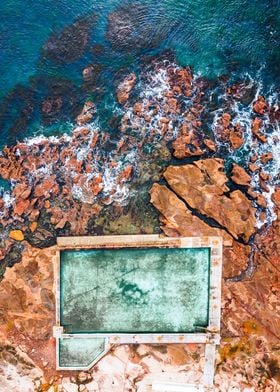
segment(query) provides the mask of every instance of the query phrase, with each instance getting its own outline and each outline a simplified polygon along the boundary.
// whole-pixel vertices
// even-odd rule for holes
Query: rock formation
[[[219,159],[208,159],[194,162],[193,164],[181,166],[169,166],[164,173],[165,178],[172,190],[192,208],[199,213],[216,221],[221,227],[225,229],[236,239],[241,238],[247,243],[255,231],[255,210],[244,194],[238,190],[230,192],[226,184],[228,179],[223,171],[223,161]]]
[[[61,33],[53,33],[50,37],[46,43],[43,48],[43,54],[46,58],[59,63],[69,63],[74,61],[80,58],[84,53],[90,37],[90,32],[92,25],[95,21],[95,15],[91,15],[79,19],[71,25],[66,27]]]

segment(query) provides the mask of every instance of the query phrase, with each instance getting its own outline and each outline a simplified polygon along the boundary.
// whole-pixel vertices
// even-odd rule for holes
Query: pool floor
[[[210,257],[209,248],[121,248],[123,249],[79,250],[65,250],[61,252],[60,275],[60,321],[66,333],[164,333],[197,332],[208,325]]]

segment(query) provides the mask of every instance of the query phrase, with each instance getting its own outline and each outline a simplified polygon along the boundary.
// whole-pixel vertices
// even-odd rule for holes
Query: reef
[[[96,21],[97,18],[95,14],[93,14],[79,19],[71,25],[66,27],[59,33],[53,33],[43,47],[42,54],[45,58],[54,62],[61,63],[69,63],[78,60],[84,53],[89,42],[92,26]]]
[[[0,277],[0,332],[4,374],[10,374],[8,386],[12,389],[19,377],[31,382],[35,391],[136,391],[148,378],[150,373],[173,372],[186,383],[202,368],[201,346],[197,345],[116,347],[89,372],[73,372],[69,375],[55,371],[55,355],[52,331],[55,314],[53,263],[56,239],[58,235],[121,234],[162,232],[168,236],[222,236],[224,241],[223,259],[223,293],[222,342],[218,353],[215,381],[217,390],[253,388],[258,391],[274,388],[279,380],[278,347],[280,324],[277,308],[279,304],[279,234],[280,199],[278,155],[279,141],[276,131],[279,124],[279,104],[275,97],[266,97],[251,84],[220,79],[214,85],[204,78],[194,74],[191,67],[179,67],[169,55],[145,60],[139,75],[130,69],[119,81],[114,93],[115,111],[112,115],[113,132],[100,125],[98,101],[87,97],[73,118],[72,131],[60,136],[40,136],[19,141],[4,148],[0,155],[0,176],[10,182],[10,190],[0,192]],[[60,62],[64,56],[64,44],[69,32],[68,28],[58,37],[51,37],[46,48],[51,60]],[[55,118],[61,111],[60,93],[44,98],[41,108],[43,117]],[[73,56],[78,58],[87,44],[87,26],[76,24],[82,43]],[[91,83],[95,67],[88,66],[83,73],[84,83]],[[121,9],[110,16],[121,25],[121,15],[130,11]],[[111,30],[108,39],[121,37]],[[214,101],[217,89],[222,98]],[[128,33],[124,48],[130,45]],[[151,45],[142,41],[140,45]]]
[[[151,16],[149,13],[149,8],[144,4],[139,4],[138,2],[128,3],[124,2],[124,4],[119,7],[108,15],[106,35],[107,39],[115,50],[129,52],[140,51],[141,49],[154,48],[158,46],[171,30],[172,25],[165,23],[161,23],[155,27],[151,20]],[[153,17],[160,16],[160,5],[157,12]]]

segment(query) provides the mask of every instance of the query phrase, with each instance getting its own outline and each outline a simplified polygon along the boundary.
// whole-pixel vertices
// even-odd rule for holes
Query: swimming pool
[[[67,333],[89,332],[94,333],[103,332],[112,333],[132,333],[195,332],[208,325],[208,312],[210,257],[208,248],[170,248],[124,248],[120,249],[66,250],[61,252],[60,309],[61,324]]]
[[[202,343],[206,345],[206,373],[208,378],[213,376],[215,347],[219,343],[220,317],[222,249],[222,240],[217,237],[204,237],[172,238],[155,235],[136,235],[132,236],[71,237],[58,238],[58,244],[56,272],[56,325],[53,332],[57,340],[57,369],[88,369],[110,350],[111,344],[158,343]]]

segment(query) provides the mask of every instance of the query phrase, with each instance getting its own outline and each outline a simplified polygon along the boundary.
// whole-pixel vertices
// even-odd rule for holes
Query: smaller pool
[[[102,338],[86,338],[68,337],[63,339],[59,339],[59,367],[75,367],[77,368],[89,366],[93,359],[97,358],[104,353],[105,347],[105,340]]]
[[[60,322],[66,333],[183,333],[200,331],[208,325],[209,301],[210,248],[120,248],[115,249],[67,250],[61,251],[60,268]]]

